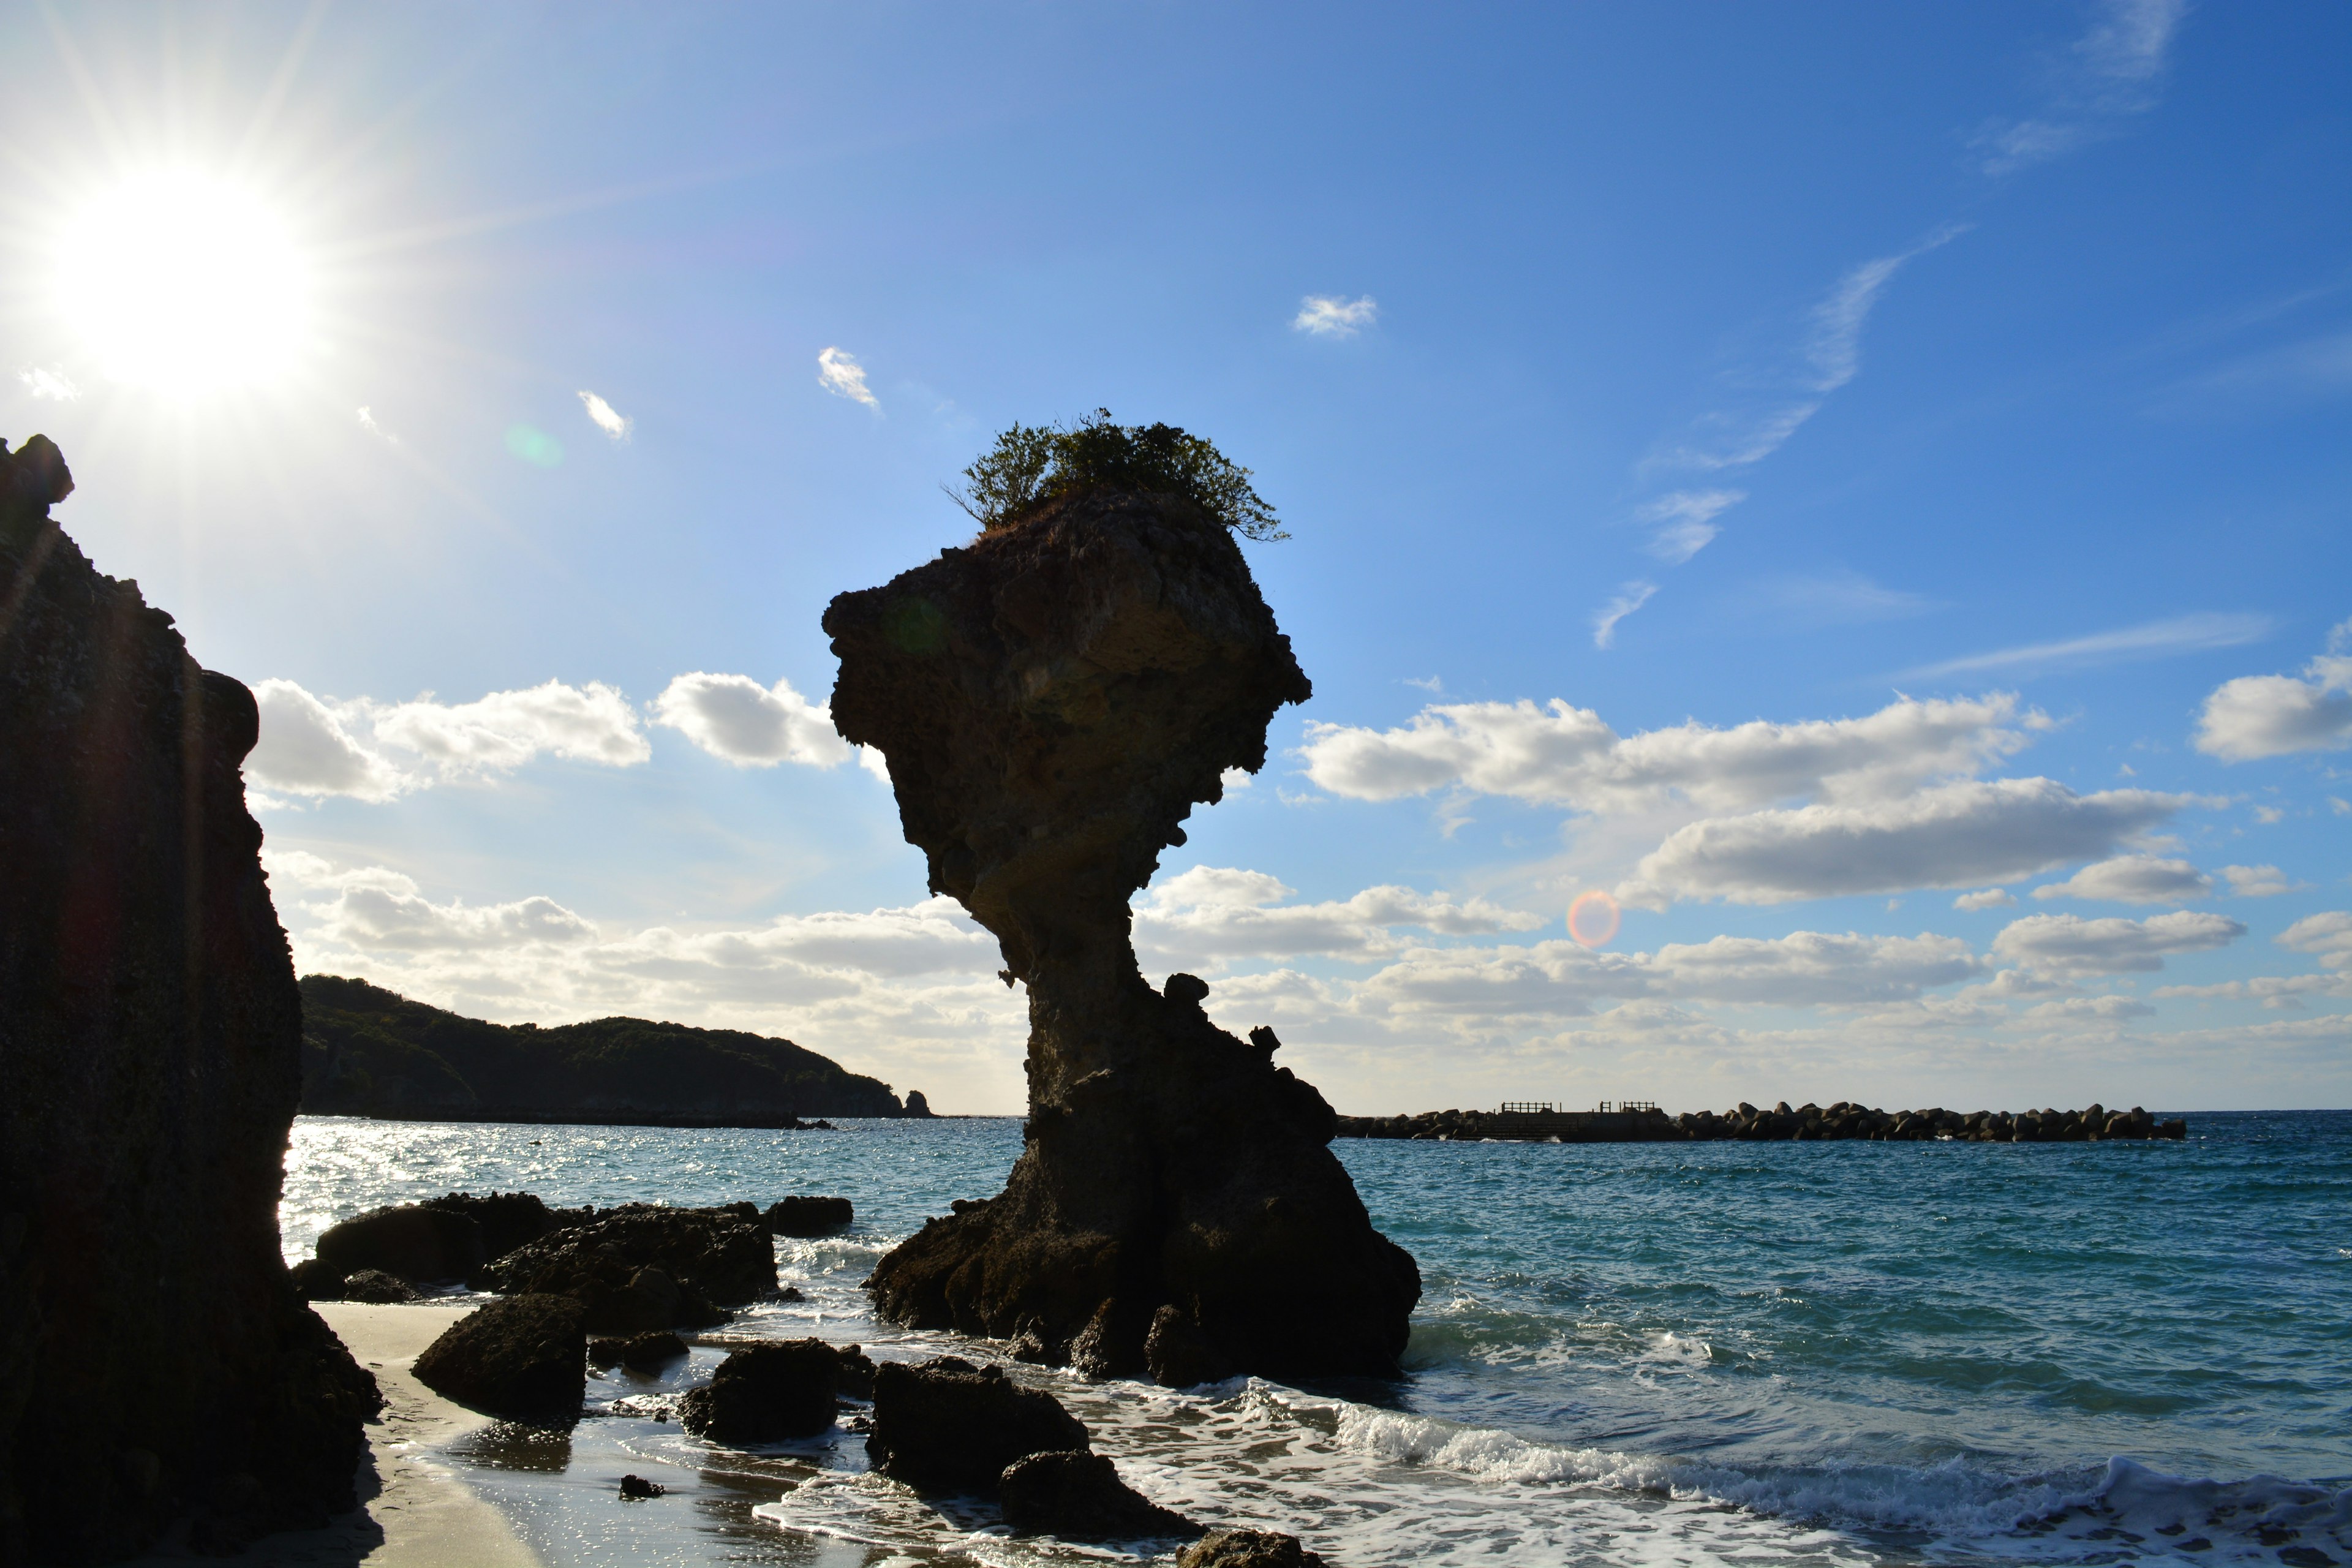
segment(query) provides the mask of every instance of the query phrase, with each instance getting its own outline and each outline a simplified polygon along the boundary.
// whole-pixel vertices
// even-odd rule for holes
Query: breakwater
[[[2096,1103],[2079,1110],[1958,1111],[1939,1108],[1890,1111],[1843,1101],[1826,1107],[1810,1103],[1793,1108],[1784,1101],[1764,1110],[1745,1102],[1721,1113],[1706,1110],[1671,1115],[1650,1104],[1568,1112],[1546,1104],[1508,1105],[1498,1110],[1451,1110],[1411,1116],[1337,1118],[1339,1137],[1432,1141],[1497,1140],[1574,1142],[1638,1142],[1845,1140],[2012,1142],[2075,1142],[2125,1140],[2184,1139],[2186,1119],[2158,1120],[2140,1107],[2113,1111]]]

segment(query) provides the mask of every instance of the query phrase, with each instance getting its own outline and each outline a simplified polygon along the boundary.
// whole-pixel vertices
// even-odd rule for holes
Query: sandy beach
[[[427,1457],[429,1452],[489,1423],[489,1418],[454,1405],[431,1392],[410,1374],[410,1363],[467,1308],[457,1305],[375,1305],[323,1301],[315,1308],[377,1380],[387,1405],[369,1426],[357,1486],[362,1509],[318,1531],[279,1533],[257,1542],[236,1561],[261,1568],[320,1568],[364,1563],[373,1568],[539,1568],[540,1560],[491,1506],[474,1494],[455,1468]],[[192,1553],[165,1551],[140,1560],[141,1563],[195,1561]]]

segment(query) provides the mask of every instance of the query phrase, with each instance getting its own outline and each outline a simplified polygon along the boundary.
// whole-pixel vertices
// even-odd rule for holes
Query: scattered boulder
[[[376,1304],[391,1304],[410,1302],[420,1299],[420,1293],[403,1280],[392,1275],[372,1269],[359,1269],[348,1276],[341,1283],[340,1297],[346,1301]]]
[[[1163,1386],[1182,1388],[1220,1381],[1233,1374],[1230,1368],[1183,1309],[1171,1304],[1160,1307],[1154,1315],[1144,1343],[1144,1360],[1154,1381]]]
[[[1088,1451],[1048,1450],[1021,1458],[1003,1470],[998,1488],[1004,1518],[1021,1534],[1050,1534],[1077,1541],[1106,1541],[1144,1536],[1197,1535],[1200,1527],[1138,1494],[1122,1480],[1109,1458]]]
[[[345,1277],[359,1269],[373,1268],[418,1285],[455,1284],[483,1265],[482,1228],[464,1215],[404,1204],[390,1208],[373,1209],[327,1227],[316,1248],[320,1268]]]
[[[497,1258],[574,1221],[570,1212],[550,1209],[537,1194],[523,1192],[475,1194],[457,1191],[419,1205],[429,1210],[461,1215],[474,1221],[481,1236],[485,1260]]]
[[[1197,977],[1153,989],[1137,969],[1129,905],[1196,803],[1220,800],[1225,770],[1262,768],[1270,718],[1312,691],[1227,528],[1181,497],[1099,488],[1062,496],[876,588],[835,597],[824,617],[840,668],[830,711],[844,736],[884,752],[907,838],[926,851],[931,888],[956,899],[999,941],[1006,977],[1029,990],[1026,1142],[1003,1191],[984,1207],[935,1220],[880,1260],[868,1284],[878,1311],[896,1321],[1003,1340],[1033,1328],[1054,1360],[1075,1357],[1072,1342],[1103,1317],[1096,1364],[1139,1368],[1153,1307],[1181,1301],[1204,1336],[1237,1368],[1285,1378],[1395,1373],[1421,1284],[1412,1258],[1375,1231],[1346,1171],[1328,1148],[1334,1116],[1320,1093],[1207,1018]],[[1102,1317],[1113,1300],[1136,1309]]]
[[[687,1342],[675,1333],[665,1331],[644,1331],[625,1338],[613,1337],[590,1340],[586,1357],[589,1364],[603,1367],[619,1365],[641,1373],[655,1374],[689,1353]]]
[[[805,1238],[822,1237],[847,1228],[854,1221],[854,1205],[848,1198],[832,1196],[797,1195],[782,1199],[770,1206],[762,1217],[769,1230],[776,1236]]]
[[[618,1485],[618,1494],[624,1500],[645,1500],[667,1495],[666,1487],[632,1474],[622,1476]]]
[[[775,1442],[814,1436],[833,1426],[836,1408],[837,1359],[832,1345],[813,1338],[736,1349],[720,1364],[709,1385],[689,1391],[678,1403],[678,1417],[688,1432],[719,1442],[739,1445]]]
[[[671,1209],[635,1205],[606,1212],[591,1223],[553,1232],[488,1264],[476,1274],[477,1285],[503,1293],[554,1293],[573,1296],[588,1310],[590,1328],[624,1334],[656,1328],[705,1328],[728,1321],[726,1309],[773,1295],[777,1287],[770,1235],[749,1203],[719,1209]]]
[[[1242,1529],[1214,1531],[1185,1549],[1177,1558],[1177,1568],[1327,1568],[1323,1559],[1318,1553],[1306,1550],[1297,1538],[1278,1532]]]
[[[866,1399],[872,1398],[876,1364],[856,1342],[834,1346],[837,1362],[836,1381],[839,1393],[851,1398]]]
[[[1035,1452],[1089,1449],[1088,1430],[1048,1394],[1015,1385],[1000,1366],[977,1367],[961,1358],[942,1357],[919,1365],[887,1362],[875,1368],[869,1456],[877,1469],[909,1485],[927,1489],[984,1491],[993,1489],[1008,1467]]]
[[[578,1417],[584,1391],[584,1309],[571,1296],[524,1293],[488,1303],[455,1323],[416,1358],[412,1370],[420,1382],[459,1405],[502,1418],[537,1426],[570,1426]]]

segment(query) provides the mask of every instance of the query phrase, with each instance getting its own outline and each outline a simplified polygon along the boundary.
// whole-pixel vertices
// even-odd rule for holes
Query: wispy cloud
[[[400,438],[384,427],[373,415],[370,405],[360,405],[356,411],[356,422],[363,430],[393,446],[401,445]]]
[[[1635,581],[1625,584],[1609,604],[1593,616],[1593,638],[1596,648],[1606,649],[1613,646],[1617,626],[1623,619],[1642,607],[1657,591],[1656,584],[1644,581]]]
[[[2272,633],[2271,618],[2258,615],[2200,613],[2070,639],[2000,649],[1906,669],[1893,678],[1899,680],[1926,679],[1996,670],[2040,670],[2167,657],[2206,649],[2239,646],[2261,640]]]
[[[2073,44],[2054,72],[2048,103],[2041,115],[1992,123],[1976,141],[1984,174],[1997,176],[2060,156],[2087,143],[2116,133],[2119,121],[2155,107],[2171,40],[2188,9],[2187,0],[2105,0],[2098,21]]]
[[[854,355],[837,347],[829,346],[821,351],[818,357],[820,384],[834,395],[880,410],[878,400],[867,386],[865,371]]]
[[[593,391],[582,389],[577,394],[590,420],[604,434],[615,442],[626,439],[632,430],[633,421],[622,416],[604,398]]]
[[[1303,298],[1300,309],[1291,322],[1293,330],[1323,336],[1351,337],[1378,320],[1378,303],[1368,294],[1350,301],[1343,297],[1311,295]]]
[[[1786,576],[1764,580],[1756,586],[1753,602],[1790,621],[1811,626],[1868,623],[1920,615],[1936,607],[1932,601],[1915,592],[1886,587],[1862,574],[1847,570],[1810,576]]]
[[[1721,531],[1711,520],[1747,498],[1744,491],[1727,489],[1678,490],[1646,504],[1636,513],[1637,520],[1655,526],[1647,548],[1650,553],[1675,565],[1685,563]]]
[[[36,399],[60,402],[69,402],[79,399],[80,388],[60,370],[49,367],[31,366],[19,372],[19,379]]]

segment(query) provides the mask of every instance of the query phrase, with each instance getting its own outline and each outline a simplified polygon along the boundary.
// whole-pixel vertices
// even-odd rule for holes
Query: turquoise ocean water
[[[1022,1369],[1071,1405],[1139,1489],[1199,1519],[1288,1528],[1340,1564],[2278,1563],[2352,1564],[2352,1111],[2193,1115],[2186,1142],[2036,1145],[1835,1142],[1585,1146],[1343,1141],[1336,1145],[1379,1226],[1419,1258],[1425,1286],[1401,1383],[1292,1388],[1247,1379],[1182,1394]],[[426,1124],[305,1118],[296,1124],[282,1221],[290,1258],[337,1216],[453,1190],[530,1189],[553,1203],[770,1201],[791,1191],[850,1195],[860,1223],[844,1238],[778,1244],[781,1272],[810,1300],[757,1309],[714,1338],[823,1334],[893,1358],[995,1350],[875,1324],[856,1287],[880,1253],[956,1198],[992,1194],[1020,1147],[1017,1120],[848,1123],[836,1134]],[[452,1456],[555,1563],[1032,1563],[1150,1556],[1006,1540],[984,1504],[919,1500],[867,1473],[853,1433],[747,1456],[707,1449],[656,1416],[724,1352],[715,1342],[669,1379],[592,1382],[590,1419],[565,1444],[495,1433]],[[610,1485],[625,1468],[665,1479],[672,1498],[618,1506]]]

